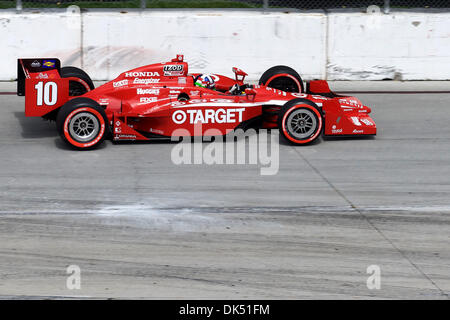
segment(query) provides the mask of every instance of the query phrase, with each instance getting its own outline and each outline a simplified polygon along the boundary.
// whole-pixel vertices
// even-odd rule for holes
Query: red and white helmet
[[[201,87],[211,89],[215,89],[215,82],[213,76],[209,74],[203,74],[199,76],[198,76],[195,81],[195,85]]]

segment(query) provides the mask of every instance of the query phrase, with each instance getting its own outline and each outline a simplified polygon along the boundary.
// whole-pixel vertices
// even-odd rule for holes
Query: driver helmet
[[[199,76],[196,78],[195,83],[196,86],[211,89],[215,89],[215,84],[213,76],[209,74],[203,74]]]

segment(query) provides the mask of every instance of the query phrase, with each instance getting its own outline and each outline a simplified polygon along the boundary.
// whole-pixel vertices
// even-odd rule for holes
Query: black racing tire
[[[304,87],[303,81],[299,74],[293,69],[287,66],[278,65],[271,68],[264,72],[260,78],[259,84],[263,85],[288,92],[294,92],[301,93],[305,92]]]
[[[69,101],[60,108],[56,120],[56,124],[58,132],[63,141],[64,141],[71,147],[78,150],[87,150],[94,149],[102,144],[105,138],[110,135],[110,131],[107,117],[105,111],[98,103],[91,99],[82,97],[78,97]]]
[[[89,87],[92,91],[95,87],[92,80],[87,73],[80,69],[72,66],[69,66],[61,68],[60,74],[62,78],[74,77],[79,79],[85,82]],[[69,81],[69,96],[79,96],[84,94],[88,91],[86,87],[81,83],[76,81]]]
[[[278,119],[278,127],[280,132],[286,140],[293,144],[300,145],[306,145],[311,143],[318,139],[323,131],[324,125],[323,115],[321,109],[314,103],[306,99],[298,98],[289,101],[280,109]]]

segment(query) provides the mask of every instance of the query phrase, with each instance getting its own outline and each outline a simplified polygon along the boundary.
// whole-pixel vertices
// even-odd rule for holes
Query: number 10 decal
[[[57,84],[54,82],[47,82],[46,81],[45,86],[43,81],[36,83],[35,88],[37,92],[37,101],[36,105],[38,106],[42,106],[44,104],[48,106],[52,106],[56,104],[57,102],[57,95],[58,97],[57,90]]]

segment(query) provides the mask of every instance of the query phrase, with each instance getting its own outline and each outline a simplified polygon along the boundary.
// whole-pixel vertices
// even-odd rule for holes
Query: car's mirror
[[[245,91],[244,91],[248,99],[253,101],[254,100],[256,95],[256,91],[254,89],[250,88],[246,88]]]
[[[232,70],[235,75],[235,78],[237,82],[241,83],[243,82],[245,78],[248,74],[246,73],[242,70],[236,67],[233,67]]]

